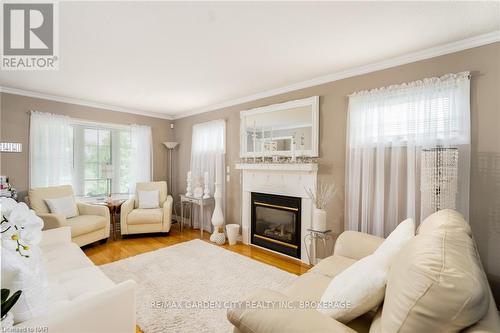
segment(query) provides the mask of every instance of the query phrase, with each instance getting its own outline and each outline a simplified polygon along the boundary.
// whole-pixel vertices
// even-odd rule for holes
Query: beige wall
[[[178,162],[177,189],[185,189],[185,174],[189,167],[191,132],[192,124],[220,118],[227,120],[227,155],[226,162],[231,168],[231,179],[228,186],[226,223],[240,223],[240,196],[239,171],[234,169],[234,164],[239,155],[239,111],[316,95],[320,95],[320,159],[319,178],[323,181],[334,182],[340,189],[339,194],[327,208],[330,227],[336,232],[341,232],[343,228],[344,186],[347,95],[355,91],[405,82],[452,72],[471,71],[472,155],[471,198],[470,221],[480,250],[481,256],[495,291],[496,299],[500,301],[500,218],[500,43],[488,45],[355,77],[345,79],[322,85],[185,118],[175,121],[175,140],[181,143],[175,155]]]
[[[162,142],[172,140],[174,131],[170,129],[170,121],[161,119],[83,106],[5,93],[1,93],[1,108],[1,141],[18,142],[23,143],[23,153],[1,153],[0,174],[9,176],[10,180],[23,197],[29,186],[28,178],[29,174],[29,110],[66,115],[71,117],[93,121],[123,124],[138,124],[151,126],[153,138],[153,180],[167,180],[167,151]]]

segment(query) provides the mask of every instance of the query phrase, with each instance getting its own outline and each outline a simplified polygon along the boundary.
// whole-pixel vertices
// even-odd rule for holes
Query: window
[[[215,181],[219,180],[219,192],[222,198],[222,208],[225,204],[225,183],[223,180],[225,176],[225,163],[226,129],[224,119],[210,121],[193,125],[192,133],[191,156],[190,168],[192,178],[195,182],[205,176],[205,171],[208,178],[208,182],[210,193],[215,194]],[[211,212],[205,211],[206,216],[201,220],[205,221],[204,229],[210,231],[212,227],[210,223],[211,217]]]
[[[118,179],[118,184],[116,189],[118,193],[130,193],[131,191],[130,183],[133,178],[131,167],[132,157],[132,152],[131,135],[130,131],[122,131],[117,132],[118,138],[118,155],[120,158],[120,162],[118,165],[117,171],[119,176]]]
[[[111,149],[111,131],[109,130],[84,128],[84,176],[83,180],[84,184],[84,195],[89,196],[97,196],[107,193],[107,180],[104,176],[102,170],[104,165],[111,164],[111,158],[112,154]]]
[[[428,84],[420,86],[404,86],[393,91],[389,88],[373,92],[362,92],[349,97],[349,128],[350,132],[349,141],[351,147],[368,147],[381,144],[396,146],[405,146],[409,143],[417,143],[422,145],[447,144],[462,144],[469,141],[468,88],[460,81],[433,84]]]
[[[152,166],[152,128],[144,125],[123,125],[95,123],[54,114],[32,111],[30,117],[30,187],[56,186],[66,184],[72,184],[76,196],[102,196],[107,194],[109,184],[113,194],[125,194],[134,193],[136,182],[151,182]],[[106,175],[102,169],[107,165],[111,165],[112,172]],[[110,175],[111,179],[105,177]]]
[[[74,178],[73,182],[76,194],[82,196],[104,196],[108,191],[108,180],[105,176],[103,171],[104,165],[113,165],[113,177],[110,183],[112,193],[126,194],[131,192],[131,183],[134,182],[131,167],[132,155],[131,132],[128,128],[107,128],[97,127],[90,125],[83,125],[73,124],[74,138]]]
[[[432,212],[432,192],[422,176],[427,172],[422,161],[424,152],[429,149],[445,148],[458,152],[456,176],[451,177],[456,172],[450,167],[449,183],[456,184],[457,191],[452,201],[454,206],[447,207],[458,209],[467,219],[469,208],[470,140],[470,81],[469,73],[448,74],[440,78],[430,78],[408,83],[355,93],[349,96],[347,142],[346,185],[346,220],[348,229],[372,233],[379,236],[387,236],[400,222],[409,217],[413,218],[417,224]]]

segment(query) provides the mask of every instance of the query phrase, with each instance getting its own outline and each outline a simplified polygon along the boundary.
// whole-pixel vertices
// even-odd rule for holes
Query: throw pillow
[[[73,196],[65,196],[65,197],[46,199],[44,199],[51,213],[57,214],[61,214],[67,218],[71,218],[77,216],[78,216],[78,210]]]
[[[159,190],[155,190],[153,191],[138,191],[138,198],[139,204],[138,208],[142,209],[146,209],[159,208]]]
[[[415,236],[415,222],[411,219],[407,219],[398,225],[398,226],[387,238],[373,254],[362,259],[352,265],[338,275],[332,280],[322,296],[319,311],[341,322],[346,323],[378,306],[384,299],[386,285],[391,262],[402,247]]]

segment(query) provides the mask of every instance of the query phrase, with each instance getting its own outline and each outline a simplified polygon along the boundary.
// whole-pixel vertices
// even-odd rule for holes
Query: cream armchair
[[[136,191],[150,191],[159,190],[159,197],[160,208],[144,209],[140,209],[137,194],[122,204],[121,208],[120,219],[121,235],[147,233],[161,232],[166,233],[170,231],[172,214],[173,200],[172,196],[167,194],[167,184],[165,181],[151,182],[137,183],[136,187]]]
[[[72,241],[81,246],[105,239],[109,238],[110,232],[110,220],[109,209],[104,206],[93,205],[81,202],[76,202],[78,210],[78,215],[67,219],[63,215],[51,213],[44,199],[50,199],[70,196],[74,196],[73,188],[69,185],[62,186],[35,188],[30,190],[28,196],[30,205],[37,215],[43,219],[44,223],[44,230],[68,226],[71,228],[71,233]]]

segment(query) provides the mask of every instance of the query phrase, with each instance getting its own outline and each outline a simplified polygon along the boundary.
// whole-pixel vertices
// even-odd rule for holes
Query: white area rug
[[[200,240],[193,240],[151,252],[139,255],[101,266],[100,267],[113,281],[120,282],[129,279],[135,280],[138,284],[137,294],[137,324],[145,333],[168,332],[231,332],[232,328],[226,317],[226,308],[204,309],[208,301],[241,301],[245,295],[259,288],[279,289],[291,283],[298,276],[259,262]],[[172,308],[176,306],[182,306],[182,301],[191,308]],[[204,304],[191,302],[205,302]]]

